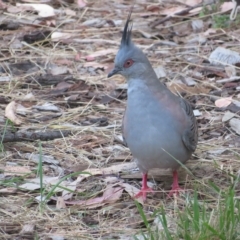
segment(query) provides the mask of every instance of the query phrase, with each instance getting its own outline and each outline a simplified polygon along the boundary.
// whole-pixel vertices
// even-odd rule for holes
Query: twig
[[[1,139],[3,137],[3,143],[10,142],[32,141],[40,140],[43,141],[53,140],[58,138],[62,138],[67,136],[71,134],[71,131],[67,130],[62,130],[64,131],[48,131],[42,132],[28,131],[12,133],[8,132],[4,134],[4,136],[0,136]]]
[[[216,83],[224,83],[236,81],[240,79],[240,76],[234,76],[232,77],[219,80],[216,81]]]
[[[73,43],[74,42],[85,44],[94,43],[109,44],[114,45],[119,45],[119,42],[117,41],[108,40],[104,39],[72,39]]]

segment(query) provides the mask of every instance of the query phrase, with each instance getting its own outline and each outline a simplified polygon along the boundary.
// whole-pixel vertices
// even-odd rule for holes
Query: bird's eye
[[[128,68],[132,66],[134,62],[132,59],[127,59],[129,60],[126,60],[124,64],[124,68]]]

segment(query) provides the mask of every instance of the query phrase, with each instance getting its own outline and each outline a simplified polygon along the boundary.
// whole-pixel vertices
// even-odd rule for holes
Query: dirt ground
[[[132,197],[141,186],[141,175],[136,166],[127,147],[123,144],[121,134],[121,124],[127,97],[127,84],[121,76],[106,78],[113,66],[113,62],[119,46],[123,27],[133,1],[72,1],[51,0],[47,1],[35,1],[33,5],[28,5],[29,1],[0,1],[0,122],[1,126],[0,189],[0,239],[132,239],[135,235],[142,239],[141,233],[146,230],[143,219]],[[217,203],[213,185],[223,190],[232,185],[240,169],[239,155],[240,133],[239,113],[240,107],[240,84],[239,79],[240,49],[239,16],[234,20],[229,19],[231,6],[218,2],[203,6],[200,1],[144,1],[136,0],[132,16],[133,22],[133,41],[146,53],[159,77],[172,91],[187,99],[194,106],[199,125],[199,142],[197,150],[184,168],[180,169],[180,184],[186,191],[172,199],[165,198],[172,182],[171,171],[152,170],[149,175],[149,183],[155,191],[142,206],[149,223],[154,224],[154,213],[163,206],[168,217],[174,218],[176,206],[183,207],[187,198],[197,191],[199,199],[211,202],[213,206]],[[236,193],[240,190],[237,184]]]

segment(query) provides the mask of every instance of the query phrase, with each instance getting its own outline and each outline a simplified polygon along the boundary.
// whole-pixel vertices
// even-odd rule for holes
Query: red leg
[[[168,198],[172,196],[174,195],[172,194],[177,194],[177,196],[182,189],[179,187],[178,178],[178,174],[176,170],[174,171],[173,172],[173,181],[172,188],[169,193],[168,196]]]
[[[145,202],[147,194],[149,192],[153,192],[153,191],[149,186],[148,188],[147,181],[147,174],[143,174],[142,177],[142,187],[140,191],[133,197],[137,198],[142,197]]]

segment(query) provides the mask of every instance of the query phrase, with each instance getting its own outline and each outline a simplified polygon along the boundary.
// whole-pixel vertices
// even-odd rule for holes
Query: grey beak
[[[114,75],[118,74],[120,70],[121,69],[115,68],[108,74],[108,78],[112,77]]]

